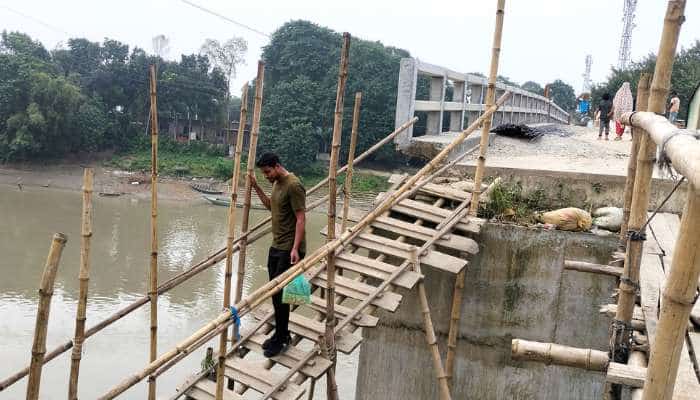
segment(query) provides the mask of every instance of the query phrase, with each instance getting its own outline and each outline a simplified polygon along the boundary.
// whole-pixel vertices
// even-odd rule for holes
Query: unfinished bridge
[[[374,330],[391,329],[391,314],[410,304],[415,324],[411,326],[426,342],[422,349],[412,348],[421,358],[410,364],[374,365],[377,370],[363,373],[360,384],[368,386],[365,398],[463,398],[471,395],[481,398],[557,398],[583,393],[616,398],[623,389],[644,400],[697,398],[700,386],[693,365],[693,344],[700,341],[688,318],[700,318],[696,304],[700,260],[697,256],[700,224],[700,145],[696,133],[678,129],[654,113],[663,108],[685,2],[670,0],[655,73],[650,85],[640,85],[639,111],[624,116],[624,122],[636,129],[628,173],[623,233],[618,250],[604,249],[610,265],[563,259],[563,250],[554,261],[533,248],[561,247],[582,255],[595,239],[590,235],[542,240],[555,234],[534,229],[534,240],[525,251],[512,252],[524,235],[498,231],[500,242],[487,242],[489,224],[475,215],[481,201],[488,201],[491,187],[482,184],[491,122],[498,111],[511,104],[501,116],[527,122],[528,115],[564,118],[511,107],[515,93],[505,88],[498,97],[496,80],[505,1],[498,0],[491,70],[482,107],[467,108],[465,99],[457,109],[442,100],[438,111],[433,104],[425,105],[432,125],[442,127],[442,112],[454,113],[459,130],[431,161],[413,175],[394,177],[391,189],[380,197],[371,211],[360,215],[347,207],[354,165],[391,140],[405,141],[418,119],[410,109],[394,132],[359,156],[354,157],[361,94],[356,96],[349,160],[345,167],[337,168],[351,37],[343,35],[329,176],[306,193],[328,187],[328,195],[306,206],[309,211],[328,201],[327,242],[279,276],[244,296],[242,291],[246,246],[270,233],[270,217],[250,227],[251,181],[246,178],[240,236],[235,238],[237,191],[241,171],[243,129],[239,130],[233,166],[227,246],[166,282],[158,283],[157,196],[158,123],[152,123],[152,233],[148,294],[87,329],[85,325],[91,227],[92,173],[85,170],[79,302],[75,337],[47,352],[46,337],[53,283],[66,240],[60,233],[54,237],[41,284],[39,308],[30,365],[0,382],[0,391],[28,376],[27,399],[38,399],[43,365],[72,349],[68,398],[76,399],[83,342],[140,307],[150,304],[150,362],[105,391],[100,399],[115,399],[143,380],[148,382],[148,398],[155,400],[158,377],[217,338],[219,348],[207,351],[208,364],[172,389],[171,399],[313,399],[315,383],[324,377],[328,399],[340,398],[335,381],[337,353],[353,353]],[[461,308],[466,287],[483,294],[476,282],[465,281],[469,268],[484,251],[505,257],[507,272],[497,263],[481,263],[482,286],[507,276],[501,313],[526,336],[544,326],[568,333],[562,337],[573,341],[577,331],[600,330],[598,326],[557,308],[569,326],[557,327],[549,308],[519,310],[517,300],[530,304],[524,286],[512,282],[526,273],[533,260],[543,263],[545,276],[553,266],[616,279],[617,303],[605,311],[616,314],[609,330],[598,334],[610,339],[610,349],[577,348],[523,338],[489,341],[486,346],[499,349],[530,367],[540,362],[582,369],[574,372],[497,364],[466,347],[475,336],[464,337],[463,324],[492,325],[492,313],[462,318],[474,311]],[[223,312],[170,349],[158,349],[158,296],[225,260]],[[661,146],[666,160],[687,182],[687,202],[681,221],[669,216],[648,219],[651,173],[656,145]],[[262,344],[275,326],[269,299],[302,273],[312,285],[311,303],[295,306],[290,318],[292,344],[285,352],[269,359],[262,357]],[[470,153],[457,151],[473,132],[480,129],[479,155],[474,179],[458,188],[443,184],[442,175]],[[264,63],[258,64],[248,161],[255,159],[264,86]],[[456,369],[457,362],[468,363],[474,358],[477,370],[495,371],[494,376],[469,381]],[[539,290],[531,297],[541,301],[567,294],[561,277],[556,292],[547,291],[553,282],[543,282],[531,276]],[[660,236],[658,247],[645,245],[642,239],[648,225]],[[338,174],[346,173],[342,211],[337,214]],[[155,69],[151,70],[151,118],[157,118]],[[433,382],[418,389],[399,377],[406,375]],[[246,85],[241,110],[242,128],[248,115]],[[539,316],[517,327],[517,313]],[[450,305],[439,315],[430,307],[437,300]],[[238,253],[237,286],[233,287],[233,253]],[[575,309],[577,299],[563,300],[563,308]],[[408,370],[418,364],[431,366],[412,375]],[[441,89],[452,75],[442,73]],[[659,256],[661,246],[674,252]],[[439,274],[447,285],[436,286]],[[505,377],[515,377],[515,387]],[[596,282],[599,291],[609,288]],[[247,163],[249,177],[254,163]],[[552,376],[564,383],[546,380]]]

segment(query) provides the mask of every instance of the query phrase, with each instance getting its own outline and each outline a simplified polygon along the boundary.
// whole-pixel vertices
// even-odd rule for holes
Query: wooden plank
[[[646,375],[646,368],[611,362],[608,367],[606,377],[606,381],[610,383],[614,383],[636,388],[643,388]]]
[[[336,292],[344,296],[359,300],[364,300],[377,289],[373,286],[340,276],[336,276],[335,280],[336,288]],[[385,292],[381,295],[373,300],[371,304],[391,312],[395,312],[401,301],[401,295],[391,292]],[[310,281],[311,283],[323,288],[327,288],[326,273],[321,273]]]
[[[394,232],[400,235],[417,239],[425,242],[437,234],[437,230],[388,217],[378,217],[371,225],[372,227],[388,231]],[[478,244],[473,240],[469,238],[455,234],[449,234],[444,236],[435,244],[455,250],[467,252],[471,254],[476,254],[479,250]]]
[[[416,247],[410,245],[376,235],[365,233],[361,233],[351,242],[356,246],[375,251],[407,260],[411,260],[413,256],[413,250]],[[466,260],[443,253],[436,250],[428,250],[426,254],[420,257],[421,264],[426,265],[455,274],[459,273],[467,264]]]
[[[427,194],[435,197],[448,199],[453,201],[462,202],[468,199],[471,199],[471,193],[466,192],[458,189],[453,188],[449,186],[436,184],[432,183],[428,183],[422,187],[419,192]]]
[[[317,338],[325,334],[325,325],[321,322],[305,317],[295,312],[290,313],[289,328],[292,333],[296,334],[315,342],[319,339]],[[352,353],[357,346],[361,343],[362,338],[350,332],[344,331],[343,333],[336,336],[336,348],[343,353],[348,354]],[[269,304],[262,304],[252,312],[254,317],[258,319],[265,317],[267,313],[272,312],[274,308]],[[274,325],[274,321],[270,320],[270,325]]]
[[[264,393],[278,383],[284,377],[274,373],[269,370],[264,368],[260,363],[248,361],[237,357],[231,357],[226,360],[225,375],[230,378],[245,385],[258,392]],[[273,394],[272,398],[276,400],[296,400],[302,397],[305,393],[305,389],[300,386],[288,381],[285,386]]]
[[[378,317],[364,313],[360,313],[355,318],[352,324],[361,327],[376,327],[379,321]],[[311,297],[312,302],[309,306],[323,315],[325,315],[326,309],[326,300],[317,296],[313,295]],[[336,318],[342,319],[351,313],[353,309],[336,303],[335,307]]]
[[[396,212],[435,223],[441,222],[450,215],[451,211],[413,200],[408,199],[404,199],[399,204],[392,206],[391,211]],[[482,226],[485,221],[479,218],[471,217],[467,216],[455,225],[456,230],[477,234],[480,232]]]
[[[196,400],[214,400],[216,391],[216,383],[210,380],[205,377],[205,378],[199,380],[187,393],[188,396],[193,398]],[[225,400],[243,400],[242,396],[224,387],[223,398]]]
[[[345,252],[338,255],[336,259],[336,266],[348,270],[353,271],[367,277],[383,280],[387,279],[397,267],[390,264],[385,263],[366,257]],[[403,288],[412,289],[423,276],[413,271],[406,271],[395,279],[393,283]]]
[[[320,378],[332,365],[331,361],[324,358],[319,355],[311,359],[310,362],[300,369],[300,372],[308,377],[316,379]],[[286,350],[279,355],[269,359],[289,368],[293,367],[307,355],[307,351],[298,348],[294,346],[289,346]],[[266,335],[260,333],[252,336],[245,344],[245,347],[259,354],[263,354],[262,344],[267,339]]]

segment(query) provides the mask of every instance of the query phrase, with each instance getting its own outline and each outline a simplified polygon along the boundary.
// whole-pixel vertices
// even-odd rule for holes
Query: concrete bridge
[[[415,155],[423,155],[430,158],[422,148],[426,146],[439,148],[453,140],[464,128],[484,113],[486,92],[488,82],[486,78],[477,75],[456,72],[447,68],[426,63],[415,58],[405,58],[401,60],[397,96],[395,126],[398,127],[415,116],[424,121],[425,129],[410,127],[396,138],[395,142],[399,150]],[[512,86],[497,82],[496,99],[508,90],[514,95],[493,116],[493,126],[505,123],[529,124],[540,123],[568,123],[569,114],[551,100],[543,96]],[[429,81],[428,99],[417,99],[419,83],[422,77],[427,77]],[[474,145],[467,141],[464,146],[470,147]]]

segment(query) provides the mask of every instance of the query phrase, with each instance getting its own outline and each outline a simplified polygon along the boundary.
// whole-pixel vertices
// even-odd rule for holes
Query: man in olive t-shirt
[[[301,182],[294,174],[287,171],[280,163],[279,157],[273,153],[265,153],[259,159],[256,164],[268,181],[272,183],[272,191],[269,198],[257,183],[255,176],[250,176],[251,183],[261,201],[267,209],[271,211],[273,241],[269,250],[268,261],[268,273],[271,280],[280,275],[304,257],[306,249],[305,244],[305,190]],[[282,303],[282,292],[273,295],[273,303],[275,315],[275,333],[263,343],[264,355],[268,357],[274,357],[286,349],[291,339],[288,328],[290,309],[290,305]]]

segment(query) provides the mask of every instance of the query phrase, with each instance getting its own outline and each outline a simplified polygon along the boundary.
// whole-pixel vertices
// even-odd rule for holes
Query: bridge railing
[[[426,113],[425,135],[437,135],[444,132],[461,132],[466,125],[478,118],[486,110],[485,97],[488,82],[486,78],[476,75],[456,72],[446,68],[429,64],[414,58],[403,58],[400,65],[395,122],[397,127],[414,117],[419,112]],[[508,102],[495,113],[493,119],[493,125],[505,123],[568,123],[569,115],[550,99],[522,89],[501,83],[497,83],[496,99],[508,90],[513,94]],[[427,100],[416,100],[419,76],[429,77],[429,92]],[[395,138],[395,143],[401,148],[409,145],[413,136],[413,126]],[[452,89],[452,97],[448,100],[447,89],[449,85]]]

